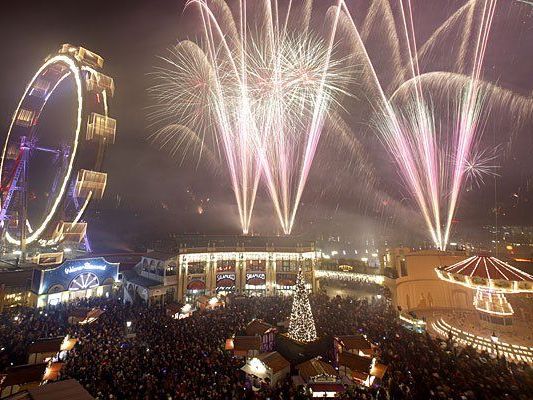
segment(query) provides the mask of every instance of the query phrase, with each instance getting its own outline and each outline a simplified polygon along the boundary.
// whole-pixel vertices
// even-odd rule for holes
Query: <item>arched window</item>
[[[49,290],[48,289],[48,294],[58,293],[61,292],[65,291],[65,288],[60,284],[56,284],[52,286],[51,286]]]

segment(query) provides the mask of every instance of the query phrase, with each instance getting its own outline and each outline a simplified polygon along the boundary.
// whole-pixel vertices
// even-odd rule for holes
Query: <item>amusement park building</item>
[[[314,271],[317,261],[317,253],[314,246],[297,246],[291,247],[266,245],[253,247],[236,246],[232,247],[203,247],[181,248],[178,257],[179,272],[178,277],[178,295],[180,299],[188,300],[199,295],[227,294],[231,292],[242,294],[259,295],[263,294],[268,295],[290,293],[296,281],[298,269],[302,268],[309,286],[314,282]]]
[[[392,269],[396,277],[389,285],[395,304],[403,310],[408,311],[439,309],[471,309],[473,299],[471,291],[465,289],[439,279],[434,270],[435,266],[453,264],[466,258],[466,253],[462,251],[455,252],[432,250],[412,251],[407,248],[390,249],[384,258],[385,267]]]
[[[107,296],[111,296],[119,283],[119,264],[109,262],[101,257],[78,259],[68,259],[56,265],[50,266],[44,266],[36,264],[29,264],[21,265],[15,270],[11,271],[5,270],[0,272],[0,309],[18,306],[29,306],[44,307],[83,298]]]
[[[18,266],[15,271],[8,270],[0,271],[0,308],[15,306],[32,306],[43,307],[84,297],[112,296],[121,285],[124,301],[143,301],[149,303],[166,303],[174,301],[191,301],[202,296],[226,295],[230,293],[256,295],[289,294],[295,283],[298,269],[302,267],[309,288],[315,289],[317,284],[314,273],[320,260],[319,253],[311,242],[304,245],[282,241],[275,242],[262,240],[245,243],[211,241],[207,243],[196,242],[191,245],[181,245],[176,252],[153,251],[137,256],[137,263],[131,264],[130,259],[120,263],[112,258],[96,257],[80,259],[66,259],[52,265],[27,264]]]
[[[179,238],[174,251],[165,252],[155,251],[146,253],[132,271],[125,271],[123,282],[125,289],[125,299],[132,300],[138,298],[150,303],[157,302],[165,302],[173,300],[190,301],[201,296],[225,295],[231,293],[257,295],[267,295],[289,293],[296,281],[296,276],[299,268],[303,269],[311,289],[314,276],[313,272],[317,263],[318,253],[313,243],[301,244],[278,238],[262,238],[256,237],[248,238],[225,236],[200,236],[196,237]]]
[[[177,300],[177,285],[178,281],[177,276],[177,255],[156,251],[144,254],[132,270],[123,271],[124,300],[133,302],[139,299],[148,303],[164,303],[170,301]]]

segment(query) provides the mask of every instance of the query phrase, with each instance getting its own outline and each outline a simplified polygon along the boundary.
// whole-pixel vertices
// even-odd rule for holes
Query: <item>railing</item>
[[[490,338],[475,335],[471,333],[464,331],[449,324],[441,318],[431,324],[433,330],[443,337],[447,337],[450,333],[453,339],[461,345],[468,345],[480,351],[486,351],[492,354],[501,355],[511,359],[532,364],[533,362],[533,347],[521,346],[499,341],[495,341]]]
[[[367,274],[355,272],[334,271],[326,270],[315,270],[315,278],[324,278],[345,281],[368,282],[372,282],[381,285],[384,283],[384,276],[376,274]]]

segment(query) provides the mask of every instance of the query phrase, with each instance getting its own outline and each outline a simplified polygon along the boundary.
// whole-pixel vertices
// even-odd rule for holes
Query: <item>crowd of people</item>
[[[272,399],[309,399],[303,388],[293,387],[290,377],[273,388],[264,387],[258,392],[254,391],[241,368],[244,361],[224,350],[225,339],[244,330],[246,324],[254,318],[260,318],[274,325],[286,321],[291,309],[291,297],[249,297],[227,302],[226,306],[215,310],[194,312],[190,317],[178,320],[167,316],[164,307],[124,304],[118,299],[91,300],[83,304],[60,305],[46,310],[12,310],[0,315],[0,371],[9,366],[24,363],[27,358],[26,349],[38,337],[51,337],[68,334],[80,340],[69,354],[61,378],[75,378],[97,399],[180,399],[189,400],[212,399]],[[405,329],[398,322],[397,314],[385,294],[373,298],[331,297],[321,292],[310,297],[318,335],[341,335],[363,333],[376,344],[378,361],[389,366],[384,379],[372,388],[352,387],[345,392],[342,399],[530,399],[533,392],[532,369],[526,365],[514,363],[466,348],[457,347],[452,340],[441,340]],[[68,323],[68,316],[74,307],[99,306],[104,312],[95,322],[83,325]]]

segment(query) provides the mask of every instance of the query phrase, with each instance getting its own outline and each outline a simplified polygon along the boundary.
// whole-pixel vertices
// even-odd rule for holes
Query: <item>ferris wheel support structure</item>
[[[101,170],[106,146],[115,142],[116,120],[110,117],[108,99],[113,97],[115,88],[113,79],[102,73],[103,59],[98,55],[82,47],[64,44],[57,53],[49,55],[30,81],[13,115],[0,160],[0,227],[4,241],[24,257],[30,246],[40,248],[53,247],[65,242],[80,242],[86,238],[87,223],[82,221],[83,214],[92,200],[102,198],[107,182],[107,174]],[[49,99],[62,82],[72,78],[75,94],[75,127],[64,143],[44,146],[39,143],[43,135],[37,128]],[[31,176],[29,172],[35,167],[33,162],[37,154],[48,154],[61,160],[50,188],[45,191],[47,199],[37,199],[33,194],[30,200]],[[37,210],[45,210],[36,217],[28,212],[29,206],[42,201]],[[54,136],[48,136],[48,141],[54,141]],[[33,216],[36,221],[29,221]]]

